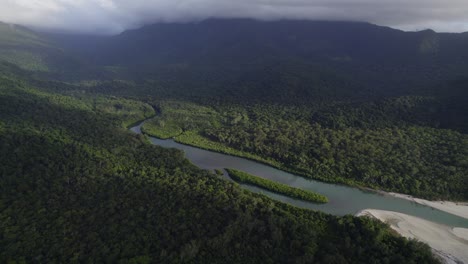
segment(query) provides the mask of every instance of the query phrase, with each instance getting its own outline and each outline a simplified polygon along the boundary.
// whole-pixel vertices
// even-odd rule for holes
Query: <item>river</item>
[[[195,165],[203,169],[209,170],[229,168],[243,171],[264,178],[285,184],[294,187],[319,193],[328,197],[329,202],[325,204],[317,204],[294,199],[281,195],[275,194],[259,188],[247,185],[241,185],[245,188],[254,192],[262,193],[276,200],[280,201],[303,208],[320,211],[335,215],[355,214],[364,209],[375,209],[393,211],[418,217],[431,221],[454,227],[468,228],[468,220],[436,209],[407,200],[371,191],[365,191],[358,188],[326,183],[313,180],[298,176],[257,162],[242,158],[236,157],[181,144],[171,140],[161,140],[150,136],[150,141],[154,144],[166,148],[174,148],[184,151],[186,158]],[[132,131],[141,135],[141,124],[130,129]]]

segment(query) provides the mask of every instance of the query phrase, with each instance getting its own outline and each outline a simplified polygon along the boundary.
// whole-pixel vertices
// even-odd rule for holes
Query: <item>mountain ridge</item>
[[[461,47],[468,46],[468,34],[442,34],[429,30],[414,32],[406,32],[362,22],[280,21],[269,22],[250,20],[234,20],[209,20],[197,23],[170,23],[149,25],[114,36],[98,38],[88,38],[88,42],[81,40],[82,45],[75,45],[73,39],[57,41],[67,47],[71,47],[74,52],[98,65],[124,67],[137,79],[171,79],[188,74],[199,76],[191,81],[196,88],[214,84],[220,87],[256,73],[264,73],[272,68],[278,68],[279,72],[270,76],[290,71],[286,67],[302,65],[300,74],[315,73],[322,79],[324,69],[330,69],[338,79],[346,79],[351,75],[355,85],[363,87],[365,91],[373,89],[385,95],[406,93],[415,87],[430,85],[435,82],[451,80],[466,75],[468,68],[468,52]],[[307,83],[299,79],[297,84],[306,90],[311,89]],[[204,76],[215,81],[207,84]],[[261,86],[257,83],[249,86]]]
[[[128,79],[140,83],[146,80],[158,80],[170,89],[186,93],[184,86],[194,93],[208,93],[215,91],[221,94],[242,92],[261,99],[271,91],[292,89],[299,98],[323,97],[322,91],[336,88],[332,94],[347,96],[369,94],[380,96],[396,96],[410,94],[435,84],[468,77],[468,52],[464,49],[468,44],[468,34],[437,33],[432,30],[409,32],[364,22],[322,21],[297,20],[261,21],[249,19],[210,19],[194,23],[161,23],[149,25],[112,36],[48,34],[42,35],[65,51],[65,55],[78,58],[81,64],[60,68],[67,78],[78,79]],[[275,92],[277,98],[282,96]]]

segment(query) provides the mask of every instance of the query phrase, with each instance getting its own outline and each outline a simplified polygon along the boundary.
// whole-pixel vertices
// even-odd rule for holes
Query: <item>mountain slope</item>
[[[468,52],[464,47],[468,46],[468,34],[440,34],[429,30],[418,32],[407,32],[365,23],[348,22],[292,21],[265,22],[243,19],[214,19],[196,23],[166,24],[161,23],[127,31],[117,36],[87,38],[87,45],[77,45],[82,38],[56,37],[57,41],[97,64],[117,67],[127,73],[127,77],[137,80],[146,79],[156,80],[172,90],[187,92],[194,90],[198,93],[223,94],[227,92],[240,93],[246,96],[264,99],[265,93],[276,99],[285,98],[284,94],[270,93],[277,85],[282,92],[289,93],[288,89],[293,89],[298,98],[331,97],[360,97],[397,95],[408,94],[421,87],[426,87],[436,82],[451,80],[468,74]],[[247,95],[242,89],[250,90]],[[331,95],[323,94],[331,90]]]
[[[7,62],[16,65],[25,70],[42,73],[63,71],[67,69],[70,70],[74,70],[82,64],[77,59],[68,54],[48,37],[18,25],[8,24],[0,22],[0,61]]]
[[[209,20],[198,23],[150,25],[115,36],[90,39],[96,45],[84,47],[78,52],[99,64],[118,67],[117,80],[97,81],[85,89],[93,92],[147,98],[155,104],[172,99],[199,103],[217,110],[220,119],[201,126],[193,119],[196,112],[186,111],[183,116],[170,114],[185,107],[183,103],[167,110],[160,106],[162,122],[156,120],[152,131],[164,131],[164,125],[177,123],[178,131],[185,131],[182,141],[202,147],[215,146],[217,151],[232,149],[245,156],[253,155],[262,159],[272,159],[283,168],[321,180],[409,194],[432,199],[465,200],[467,183],[466,118],[468,112],[466,100],[468,72],[467,50],[463,48],[468,42],[467,34],[439,34],[429,30],[418,32],[405,32],[366,23],[342,22],[286,21],[267,22],[238,20]]]

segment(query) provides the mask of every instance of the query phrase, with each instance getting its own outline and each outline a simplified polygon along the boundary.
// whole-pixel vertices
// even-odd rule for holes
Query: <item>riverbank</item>
[[[391,228],[403,236],[410,239],[416,239],[427,244],[433,249],[434,253],[440,257],[445,263],[468,263],[468,229],[460,228],[455,228],[444,225],[431,222],[417,217],[395,212],[379,210],[366,209],[358,213],[356,216],[367,216],[375,218],[389,224]]]
[[[299,200],[287,199],[283,196],[275,196],[275,198],[302,208],[306,208],[312,210],[322,211],[331,214],[338,215],[355,214],[360,211],[369,208],[401,212],[451,226],[468,228],[468,223],[467,219],[441,210],[435,210],[431,207],[427,206],[421,206],[412,201],[405,199],[393,198],[385,192],[363,187],[357,188],[344,184],[331,184],[321,181],[310,180],[305,177],[297,176],[302,174],[294,173],[265,163],[228,154],[224,154],[219,151],[212,151],[189,144],[179,143],[173,140],[161,140],[153,137],[150,143],[169,148],[174,148],[185,151],[188,158],[193,164],[201,168],[210,170],[224,168],[231,168],[236,169],[271,180],[289,185],[298,188],[308,190],[325,195],[330,199],[330,203],[320,205],[313,203],[305,203]],[[140,128],[143,123],[130,129],[136,133],[142,133]]]
[[[423,199],[413,197],[413,196],[395,193],[390,192],[390,193],[385,192],[381,192],[381,193],[395,197],[411,201],[416,203],[434,208],[442,211],[468,219],[468,203],[462,202],[438,201],[431,201]]]
[[[381,185],[373,184],[369,181],[358,181],[354,179],[346,178],[335,175],[332,177],[325,177],[319,174],[317,168],[313,168],[305,169],[292,166],[288,166],[279,160],[260,156],[252,153],[239,150],[211,140],[203,136],[201,136],[200,131],[192,130],[181,131],[170,133],[167,135],[160,133],[160,128],[155,128],[151,126],[151,123],[146,123],[142,128],[142,132],[146,135],[164,140],[170,138],[176,142],[181,144],[228,155],[243,158],[267,165],[283,171],[291,173],[308,179],[317,180],[326,183],[341,185],[379,192],[382,190],[382,192],[405,192],[405,189],[388,189]],[[437,208],[436,204],[430,207]],[[467,212],[463,215],[468,215],[468,209]],[[427,198],[423,194],[421,197]],[[457,211],[457,209],[448,212]]]
[[[279,161],[270,158],[266,158],[247,152],[238,150],[224,145],[220,143],[209,140],[199,135],[193,131],[185,131],[181,134],[162,137],[160,134],[144,126],[145,121],[143,120],[140,133],[145,135],[163,140],[168,140],[170,139],[177,143],[205,150],[245,159],[260,163],[283,171],[297,175],[304,178],[320,181],[325,183],[334,184],[364,189],[368,188],[372,190],[372,188],[377,189],[378,186],[364,186],[363,184],[350,179],[346,179],[341,177],[336,177],[332,179],[323,177],[313,172],[302,169],[302,170],[286,166]]]
[[[297,199],[317,203],[327,203],[329,199],[325,196],[314,192],[296,188],[283,184],[273,181],[256,176],[240,171],[226,168],[228,175],[234,180],[238,182],[255,186],[265,189],[272,192],[291,197]]]

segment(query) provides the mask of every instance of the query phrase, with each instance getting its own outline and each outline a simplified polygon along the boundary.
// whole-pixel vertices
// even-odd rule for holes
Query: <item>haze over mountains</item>
[[[261,22],[252,20],[234,19],[232,20],[209,20],[199,23],[175,24],[157,24],[144,27],[140,29],[127,31],[119,35],[108,37],[87,37],[80,35],[54,35],[53,38],[56,43],[91,63],[106,66],[119,66],[130,72],[136,68],[139,75],[147,69],[153,74],[155,67],[160,71],[177,71],[181,73],[201,71],[207,67],[224,74],[227,82],[232,74],[236,80],[239,74],[257,73],[269,68],[281,67],[290,63],[311,72],[326,71],[336,74],[344,81],[349,81],[351,75],[355,84],[381,92],[383,87],[391,90],[406,89],[436,81],[454,79],[466,74],[468,53],[465,48],[468,43],[468,34],[452,34],[436,33],[429,30],[418,32],[405,32],[366,23],[348,22],[282,21],[272,22]]]
[[[185,0],[175,1],[169,0],[147,1],[136,0],[132,1],[122,0],[89,0],[69,1],[63,0],[29,1],[19,0],[5,2],[0,11],[0,18],[7,22],[26,25],[44,29],[78,32],[89,32],[98,34],[119,33],[127,29],[137,28],[143,25],[158,22],[165,22],[174,23],[181,22],[200,21],[210,18],[247,18],[263,20],[297,19],[347,21],[366,21],[381,25],[385,25],[408,30],[419,30],[431,28],[439,32],[457,32],[468,31],[468,21],[466,17],[468,10],[468,4],[463,0],[410,0],[406,1],[384,0],[377,1],[365,0],[273,0],[251,0],[247,1],[213,0]]]
[[[21,67],[61,79],[98,79],[102,80],[127,79],[139,85],[130,89],[141,89],[156,81],[159,88],[151,88],[163,93],[200,95],[241,97],[264,100],[292,99],[309,100],[332,98],[376,98],[390,96],[413,95],[438,96],[447,82],[468,79],[468,33],[439,33],[429,30],[417,32],[406,32],[362,22],[335,22],[291,20],[265,22],[247,19],[212,19],[197,23],[161,23],[127,31],[115,36],[96,36],[35,33],[25,28],[2,24],[1,53],[4,59]],[[122,90],[128,89],[127,84],[120,84]]]
[[[99,78],[110,79],[121,76],[137,81],[164,79],[168,87],[189,86],[196,91],[208,90],[212,94],[211,86],[223,93],[227,91],[263,95],[265,91],[278,95],[286,92],[281,88],[287,83],[291,96],[382,96],[420,93],[435,84],[467,77],[468,67],[468,33],[437,33],[433,31],[407,32],[360,22],[284,21],[264,22],[247,19],[212,19],[197,23],[160,23],[110,36],[63,35],[59,34],[50,35],[35,33],[24,28],[2,24],[1,54],[6,61],[12,62],[28,70],[68,72],[70,78],[91,77],[79,75],[95,75],[99,71]],[[16,41],[17,46],[10,45],[12,40]],[[329,88],[316,90],[325,86]]]
[[[146,136],[151,135],[206,149],[256,160],[295,174],[324,182],[402,193],[428,199],[468,200],[468,33],[437,33],[431,30],[408,32],[361,22],[332,22],[299,20],[261,21],[246,19],[210,19],[197,23],[159,23],[111,36],[39,33],[20,26],[0,23],[0,161],[0,194],[0,249],[0,262],[48,262],[169,263],[192,262],[227,263],[310,263],[438,263],[426,245],[398,237],[383,224],[367,218],[335,216],[297,208],[248,191],[214,173],[194,167],[179,151],[150,145]],[[127,127],[147,119],[142,128],[145,136],[128,133]]]
[[[263,22],[245,19],[214,20],[197,23],[155,24],[109,37],[91,37],[54,35],[53,39],[68,50],[93,65],[110,66],[137,82],[149,79],[164,80],[166,87],[185,90],[188,86],[193,93],[220,95],[239,93],[249,97],[281,97],[285,95],[296,98],[329,97],[374,97],[434,93],[432,87],[444,82],[466,78],[468,70],[468,50],[464,48],[468,45],[468,33],[454,34],[436,33],[430,30],[418,32],[407,32],[365,23],[351,22],[289,21]],[[112,79],[112,74],[108,71],[102,74]]]

